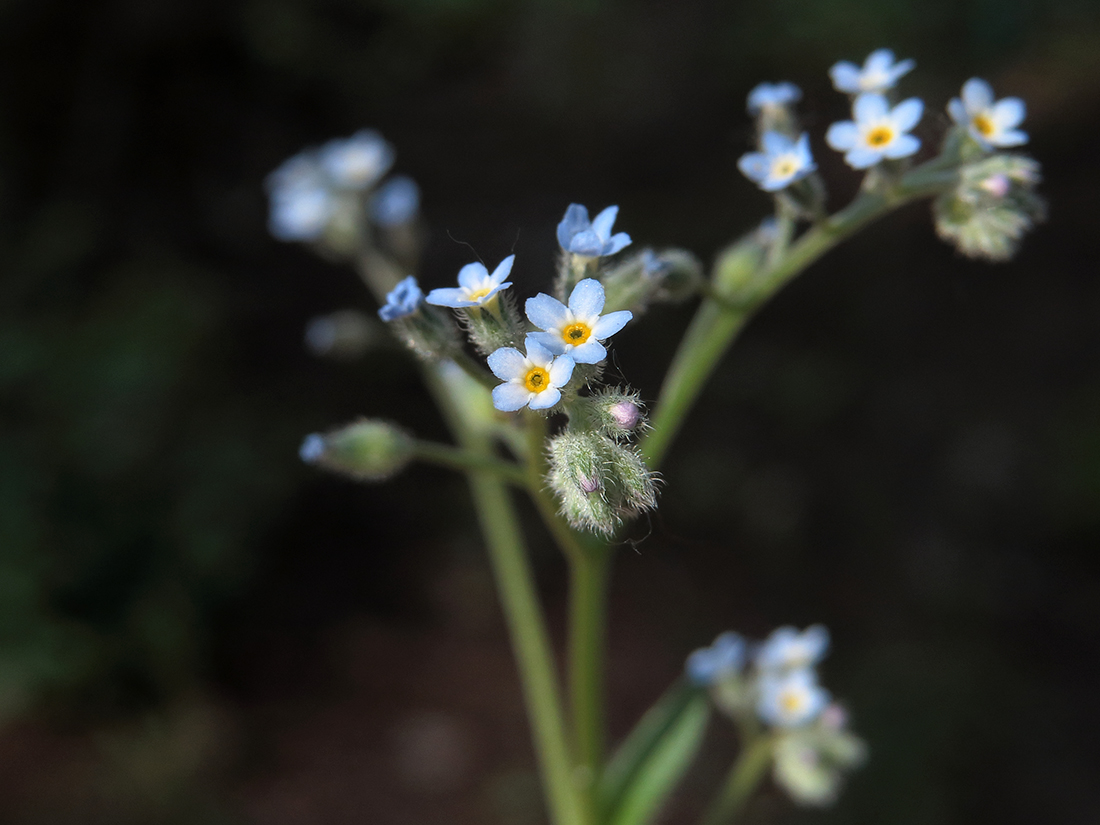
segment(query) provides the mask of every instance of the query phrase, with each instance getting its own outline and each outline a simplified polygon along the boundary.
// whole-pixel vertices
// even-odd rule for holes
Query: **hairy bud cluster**
[[[608,269],[601,277],[607,296],[606,311],[627,309],[638,315],[653,303],[674,303],[686,300],[698,292],[703,276],[702,266],[695,256],[685,250],[671,249],[656,252],[646,248],[640,254],[629,257],[621,263]]]
[[[936,199],[933,206],[937,235],[955,245],[965,256],[998,261],[1007,260],[1015,253],[1024,234],[1045,217],[1046,207],[1044,200],[1033,191],[1040,180],[1039,163],[1025,156],[1000,154],[963,166],[960,172],[960,181],[955,190]]]
[[[655,478],[634,446],[621,444],[598,431],[568,431],[553,438],[549,445],[550,469],[548,481],[559,503],[561,514],[574,529],[581,529],[609,537],[628,519],[656,507]]]
[[[612,438],[620,440],[628,438],[640,429],[647,427],[643,405],[638,394],[631,390],[626,391],[616,388],[606,388],[589,397],[577,399],[573,409],[574,415],[580,415],[589,429],[595,429]]]
[[[364,419],[324,435],[314,434],[307,436],[299,451],[303,461],[365,481],[383,481],[394,475],[405,467],[413,457],[413,441],[407,433],[392,423],[377,420]]]

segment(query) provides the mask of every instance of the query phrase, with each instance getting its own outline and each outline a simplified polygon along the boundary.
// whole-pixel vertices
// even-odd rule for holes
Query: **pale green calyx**
[[[312,434],[304,441],[300,454],[306,462],[365,481],[382,481],[394,475],[405,467],[413,457],[413,441],[405,431],[390,422],[362,419],[354,423],[324,435]]]

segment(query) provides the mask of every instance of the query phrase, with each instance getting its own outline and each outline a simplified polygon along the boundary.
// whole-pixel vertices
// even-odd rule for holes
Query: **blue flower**
[[[686,661],[685,670],[690,680],[696,685],[708,687],[713,685],[724,677],[735,675],[744,667],[746,652],[746,642],[738,633],[727,632],[718,636],[710,647],[699,649],[690,654]]]
[[[880,49],[873,52],[868,56],[861,69],[851,62],[841,60],[828,70],[834,86],[838,91],[854,95],[869,92],[882,92],[894,87],[898,79],[915,67],[915,60],[909,59],[894,63],[894,53],[888,49]]]
[[[376,130],[364,129],[348,138],[332,140],[320,148],[319,161],[335,186],[346,189],[363,190],[370,188],[390,169],[394,160],[393,149]]]
[[[472,263],[462,267],[458,275],[459,287],[434,289],[427,295],[426,301],[430,304],[458,308],[484,306],[502,290],[512,285],[505,281],[512,268],[515,256],[511,254],[499,264],[491,275],[482,263]]]
[[[379,316],[385,321],[389,322],[416,313],[423,298],[423,294],[415,277],[410,275],[401,281],[386,297],[386,302],[378,311]]]
[[[526,405],[535,410],[548,409],[558,403],[561,397],[560,388],[565,386],[571,378],[574,366],[574,360],[568,355],[554,357],[553,353],[529,337],[526,343],[526,356],[513,347],[501,347],[488,356],[487,363],[494,375],[505,382],[492,390],[493,405],[496,409],[507,412],[517,411]]]
[[[789,82],[769,83],[765,82],[759,84],[750,91],[747,100],[747,108],[750,115],[755,115],[766,109],[785,107],[798,101],[802,95],[800,88],[794,84]]]
[[[917,98],[907,99],[891,109],[884,96],[876,93],[860,94],[854,101],[853,110],[854,121],[845,121],[832,124],[826,133],[826,142],[834,149],[845,152],[845,161],[855,169],[866,169],[885,159],[897,159],[913,155],[921,146],[919,139],[906,133],[918,124],[923,112],[923,102]]]
[[[1026,116],[1026,106],[1020,98],[1011,97],[995,101],[993,90],[987,82],[979,78],[971,78],[962,87],[962,99],[953,98],[948,105],[948,112],[956,123],[967,128],[971,136],[984,148],[1018,146],[1027,142],[1029,136],[1016,128]]]
[[[586,207],[578,204],[570,204],[562,221],[557,226],[557,237],[563,250],[584,257],[597,257],[613,255],[632,243],[628,234],[619,232],[611,236],[611,231],[618,213],[618,206],[609,206],[597,215],[595,219],[590,221]]]
[[[326,450],[326,443],[324,437],[318,433],[314,433],[306,436],[301,445],[299,451],[299,456],[303,462],[310,464],[314,464],[318,462],[324,454]]]
[[[791,626],[783,626],[772,632],[756,653],[755,662],[757,668],[763,671],[789,670],[807,668],[817,664],[827,652],[830,640],[828,630],[822,625],[814,625],[801,632]]]
[[[803,133],[796,142],[787,136],[778,132],[767,131],[762,135],[763,152],[746,153],[738,161],[739,170],[763,190],[771,192],[780,190],[805,177],[816,169],[809,147],[809,138],[807,133]]]
[[[418,213],[420,196],[418,186],[412,178],[404,175],[396,175],[385,182],[374,195],[371,202],[371,211],[373,222],[382,227],[394,227],[410,222]]]
[[[328,181],[314,152],[303,152],[288,159],[268,176],[265,183],[270,199],[269,230],[276,239],[284,241],[310,241],[318,239],[323,233],[337,208],[337,202],[330,189]]]
[[[767,674],[760,680],[757,713],[763,721],[775,727],[788,728],[799,727],[814,721],[828,705],[830,697],[828,691],[818,685],[816,672],[808,668],[801,668],[778,675]]]
[[[541,293],[526,301],[525,308],[528,319],[544,332],[529,333],[527,337],[528,347],[533,340],[554,354],[569,354],[576,363],[593,364],[603,361],[608,353],[601,341],[618,332],[632,317],[632,313],[625,309],[600,316],[606,298],[603,285],[595,279],[584,279],[577,284],[570,295],[568,307],[549,295]]]

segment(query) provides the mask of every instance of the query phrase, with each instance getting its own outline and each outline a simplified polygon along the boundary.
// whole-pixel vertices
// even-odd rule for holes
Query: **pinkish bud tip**
[[[622,400],[614,404],[609,407],[608,411],[619,427],[625,430],[632,430],[637,426],[641,419],[641,409],[635,404],[629,401]]]
[[[590,494],[596,491],[599,487],[599,479],[596,477],[590,477],[582,476],[579,480],[579,484],[581,488],[586,494]]]

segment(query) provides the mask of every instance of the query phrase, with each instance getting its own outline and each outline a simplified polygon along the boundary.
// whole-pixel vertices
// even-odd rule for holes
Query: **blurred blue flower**
[[[738,161],[739,170],[763,190],[771,192],[783,189],[813,172],[816,168],[810,151],[808,134],[804,133],[795,141],[780,132],[767,131],[762,135],[763,152],[746,153]]]
[[[835,87],[838,91],[854,95],[869,92],[882,92],[894,87],[898,79],[915,67],[915,61],[911,59],[895,62],[894,53],[888,49],[878,49],[869,55],[861,68],[848,61],[841,61],[832,66],[829,73]]]
[[[609,206],[598,214],[594,220],[590,221],[586,207],[578,204],[570,204],[562,220],[557,226],[557,237],[563,250],[584,257],[597,257],[613,255],[631,243],[630,235],[621,232],[611,236],[611,231],[618,213],[618,206]]]
[[[885,97],[875,92],[858,95],[853,104],[853,121],[844,121],[831,124],[826,135],[826,141],[831,148],[845,152],[845,161],[855,169],[864,169],[875,165],[884,159],[897,159],[913,155],[920,147],[920,140],[907,133],[916,126],[923,113],[923,102],[917,98],[909,98],[891,109]]]
[[[336,209],[337,205],[324,172],[314,152],[304,152],[289,158],[270,174],[264,182],[270,198],[269,230],[276,239],[284,241],[310,241],[318,239],[323,233]]]
[[[710,647],[697,649],[687,657],[685,670],[689,679],[696,685],[708,687],[713,685],[724,677],[735,675],[740,672],[746,661],[746,641],[738,634],[732,631],[723,633],[716,638]]]
[[[389,322],[415,313],[424,297],[415,277],[410,275],[401,281],[386,297],[386,302],[378,311],[379,316],[385,321]]]
[[[319,160],[334,185],[340,188],[355,190],[364,190],[373,186],[390,168],[394,160],[394,150],[375,129],[364,129],[347,138],[329,141],[319,150]]]
[[[757,651],[754,664],[761,670],[785,670],[806,668],[817,664],[827,652],[830,640],[828,630],[822,625],[818,624],[809,627],[800,633],[794,626],[783,626],[772,632]]]
[[[419,211],[420,195],[419,189],[413,178],[402,175],[395,175],[378,188],[371,201],[371,213],[374,223],[383,227],[394,227],[407,223],[414,219]]]
[[[308,464],[314,464],[324,455],[326,448],[325,438],[317,432],[306,436],[301,445],[299,451],[299,455],[302,461]]]
[[[828,705],[830,697],[828,691],[818,685],[816,672],[809,668],[800,668],[778,675],[766,674],[760,679],[757,712],[763,721],[775,727],[788,728],[799,727],[815,720]]]
[[[967,128],[970,135],[984,148],[1017,146],[1027,143],[1028,134],[1016,128],[1026,116],[1026,106],[1020,98],[1012,97],[995,101],[992,87],[985,81],[979,78],[972,78],[963,85],[961,99],[955,98],[948,103],[948,112],[956,123]]]
[[[750,115],[755,115],[767,108],[785,107],[798,101],[802,95],[801,89],[793,83],[788,82],[770,83],[765,82],[759,84],[751,90],[747,98],[747,108]]]

